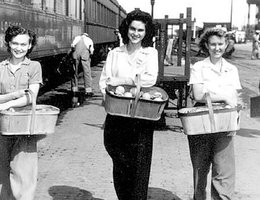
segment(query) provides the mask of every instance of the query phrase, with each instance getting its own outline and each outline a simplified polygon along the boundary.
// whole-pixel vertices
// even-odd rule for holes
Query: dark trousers
[[[152,155],[153,137],[154,127],[152,122],[147,120],[142,120],[115,116],[107,115],[105,124],[104,137],[104,143],[107,151],[111,157],[113,162],[113,172],[114,186],[119,200],[146,200],[147,198],[148,185],[149,181],[151,163]]]
[[[212,166],[211,191],[211,200],[229,200],[233,199],[234,190],[235,182],[235,168],[234,145],[233,136],[228,136],[228,133],[215,133],[213,134],[198,135],[192,136],[188,136],[189,146],[190,150],[190,154],[193,168],[194,192],[194,200],[205,200],[206,196],[207,176],[210,170],[211,165]]]

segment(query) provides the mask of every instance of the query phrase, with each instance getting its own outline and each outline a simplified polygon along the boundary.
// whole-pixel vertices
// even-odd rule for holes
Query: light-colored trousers
[[[229,135],[229,133],[215,133],[211,134],[188,136],[190,152],[191,159],[193,167],[194,189],[194,195],[193,200],[206,200],[206,196],[207,176],[209,172],[211,167],[212,171],[211,186],[211,200],[231,200],[233,199],[235,183],[235,167],[234,144],[234,137]]]
[[[92,85],[91,68],[91,62],[90,55],[88,50],[82,50],[82,51],[80,54],[76,52],[75,52],[73,56],[75,60],[75,64],[74,68],[75,72],[74,76],[72,80],[72,89],[73,91],[78,90],[78,73],[80,64],[82,65],[84,82],[85,92],[92,92]],[[74,88],[76,89],[73,89]]]
[[[33,200],[36,188],[37,180],[38,167],[37,144],[37,140],[36,136],[26,137],[28,136],[4,136],[0,135],[0,200]]]

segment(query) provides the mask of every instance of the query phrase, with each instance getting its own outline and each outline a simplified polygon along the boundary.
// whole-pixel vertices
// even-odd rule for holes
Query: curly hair
[[[125,43],[126,45],[129,41],[128,34],[128,30],[131,23],[136,20],[136,21],[140,21],[144,23],[146,32],[145,36],[142,41],[141,44],[143,47],[147,47],[152,45],[154,34],[155,36],[155,27],[153,23],[153,20],[150,14],[142,11],[138,9],[135,10],[127,14],[127,16],[122,22],[119,28],[119,31],[122,37],[124,45]]]
[[[210,28],[206,29],[204,33],[202,34],[199,44],[200,49],[207,54],[209,54],[208,48],[207,48],[206,44],[208,44],[209,40],[210,37],[213,36],[217,36],[221,38],[223,38],[223,36],[226,40],[227,42],[227,36],[226,32],[222,29],[221,28],[217,28],[213,27],[215,28]]]
[[[5,32],[5,45],[7,46],[7,50],[10,54],[10,48],[9,43],[13,38],[14,37],[18,36],[16,35],[27,34],[29,37],[29,44],[31,44],[31,48],[28,51],[26,55],[30,54],[32,51],[37,42],[36,35],[34,32],[28,29],[24,28],[20,26],[10,25]]]

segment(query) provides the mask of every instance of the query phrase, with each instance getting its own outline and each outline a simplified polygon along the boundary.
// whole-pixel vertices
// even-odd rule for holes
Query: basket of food
[[[178,116],[180,117],[184,132],[187,135],[193,135],[206,134],[222,132],[227,132],[236,131],[240,129],[240,112],[242,108],[241,104],[235,107],[231,107],[225,104],[221,103],[212,104],[212,103],[208,101],[207,106],[201,106],[189,108],[183,108],[178,111]]]
[[[150,120],[155,120],[153,121],[159,120],[166,104],[168,100],[168,96],[166,92],[162,89],[158,87],[142,87],[138,84],[137,86],[123,85],[118,86],[114,86],[108,85],[106,89],[105,105],[105,109],[108,114],[121,116],[125,117],[129,117]]]
[[[30,135],[49,134],[54,133],[54,131],[56,124],[59,112],[60,112],[59,108],[49,105],[36,105],[36,101],[33,96],[33,93],[28,91],[32,97],[32,105],[18,108],[11,108],[7,110],[0,111],[0,131],[2,135]]]

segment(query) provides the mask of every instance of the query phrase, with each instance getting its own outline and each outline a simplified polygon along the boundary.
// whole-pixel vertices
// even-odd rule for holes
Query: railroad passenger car
[[[61,58],[69,51],[71,43],[75,36],[82,34],[83,32],[87,32],[94,42],[95,48],[94,57],[97,58],[101,48],[106,50],[109,44],[115,43],[117,39],[113,31],[117,29],[122,20],[126,16],[126,12],[119,4],[116,0],[54,0],[0,0],[0,62],[7,57],[6,48],[4,42],[4,33],[6,29],[10,24],[19,25],[32,29],[37,33],[38,39],[38,43],[31,55],[31,59],[36,59],[40,61],[43,67],[43,74],[45,82],[55,80],[55,71]]]

